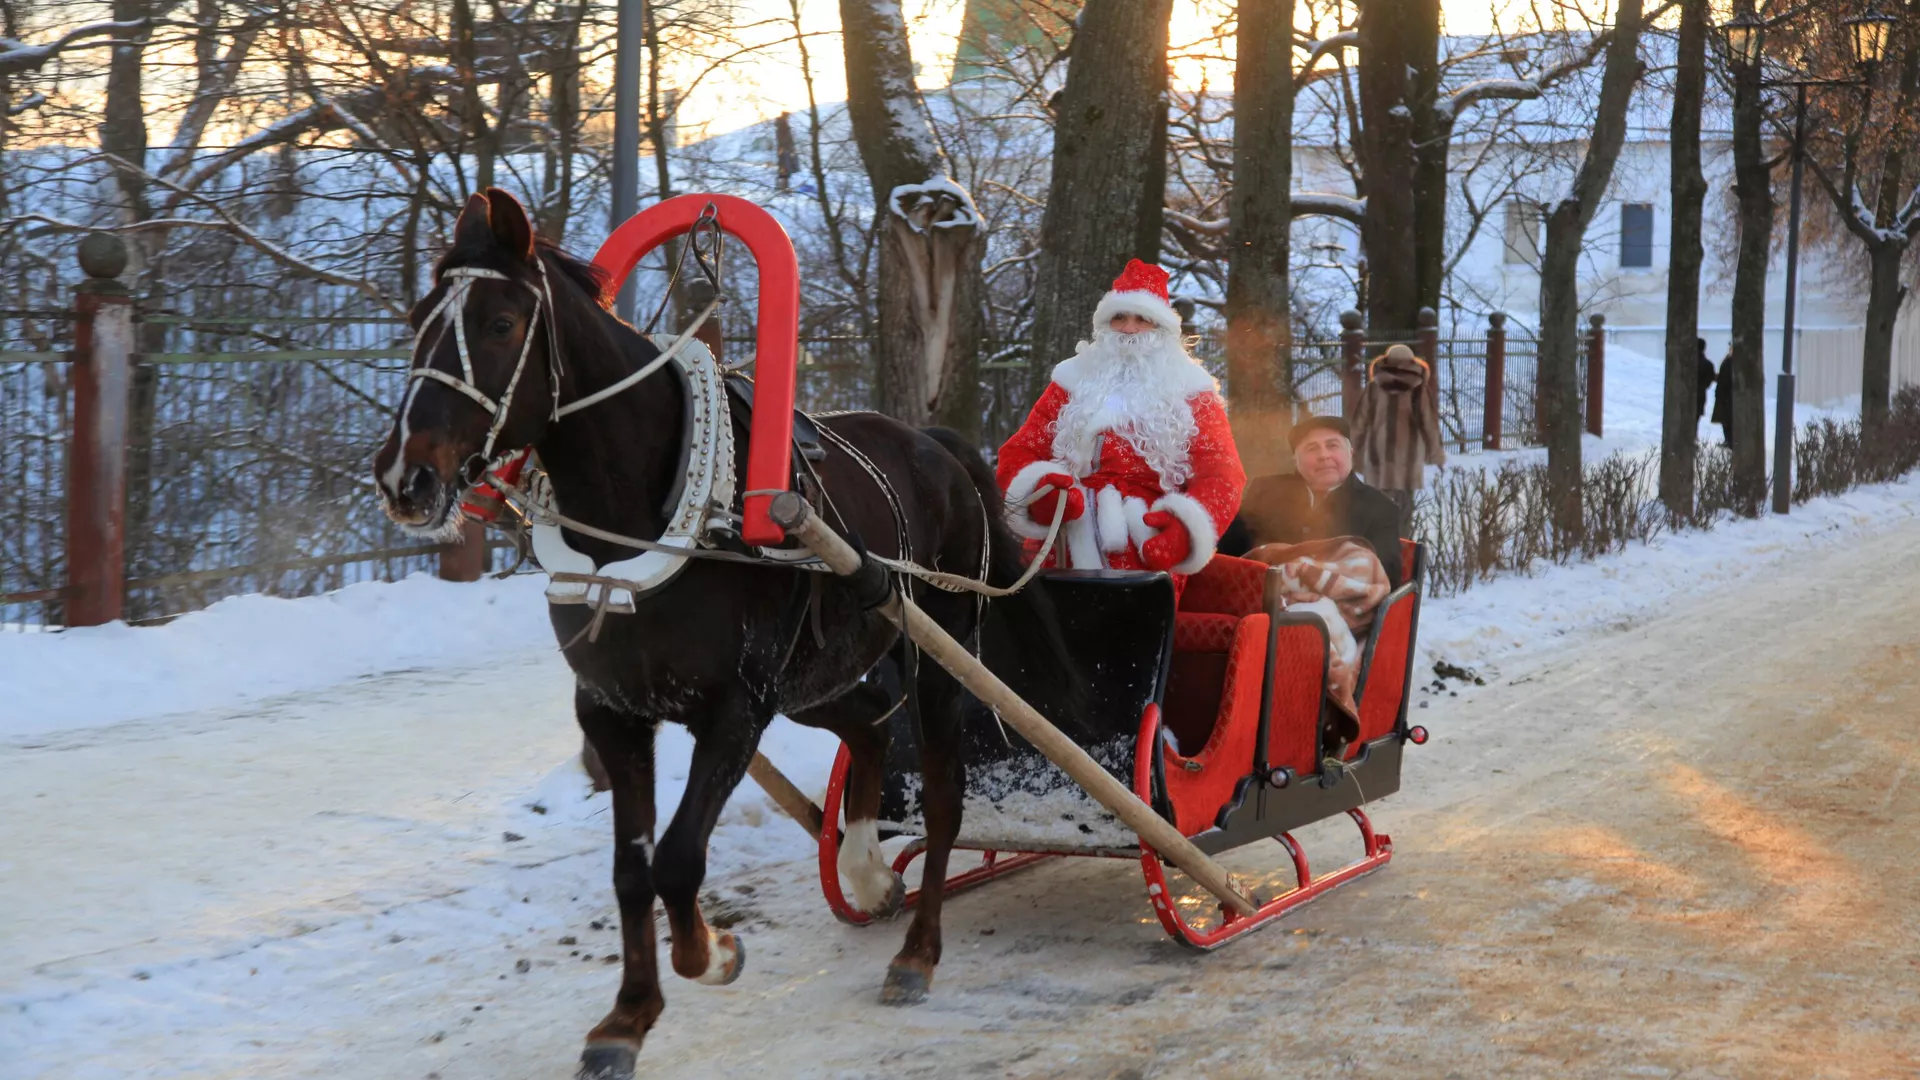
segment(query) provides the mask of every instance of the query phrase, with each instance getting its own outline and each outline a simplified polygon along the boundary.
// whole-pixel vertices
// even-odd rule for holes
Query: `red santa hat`
[[[1169,276],[1164,269],[1136,258],[1130,261],[1094,310],[1093,323],[1095,330],[1105,328],[1115,316],[1130,313],[1145,317],[1164,330],[1179,331],[1183,321],[1170,303],[1167,285]]]

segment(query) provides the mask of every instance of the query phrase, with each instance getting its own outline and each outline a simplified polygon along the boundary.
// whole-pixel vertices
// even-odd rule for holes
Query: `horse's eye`
[[[488,332],[496,336],[506,336],[512,333],[515,324],[511,318],[503,316],[494,320],[489,324]]]

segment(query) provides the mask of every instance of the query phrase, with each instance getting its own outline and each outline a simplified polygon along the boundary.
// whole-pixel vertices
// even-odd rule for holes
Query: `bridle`
[[[441,324],[425,362],[409,371],[409,384],[428,378],[454,389],[476,403],[493,418],[482,448],[461,465],[461,478],[470,485],[479,483],[494,460],[494,450],[512,407],[514,397],[528,362],[533,341],[544,320],[552,401],[550,423],[618,394],[640,382],[674,359],[725,299],[718,293],[701,313],[663,352],[638,370],[606,387],[566,405],[560,405],[561,366],[553,299],[544,261],[535,257],[540,280],[537,286],[491,269],[467,266],[453,267],[442,272],[441,279],[448,283],[447,292],[424,320],[413,341],[416,356],[429,331]],[[464,324],[464,311],[474,280],[497,280],[521,285],[534,294],[534,309],[518,358],[506,388],[497,402],[477,386]],[[432,367],[431,356],[445,336],[447,322],[451,322],[462,372],[457,375]]]
[[[536,286],[495,270],[468,266],[448,268],[440,276],[447,284],[447,292],[422,323],[414,338],[416,356],[428,333],[438,324],[438,332],[424,362],[409,372],[409,383],[429,378],[454,389],[475,402],[493,418],[481,450],[462,464],[462,478],[476,483],[493,457],[494,448],[509,416],[514,397],[530,357],[532,344],[545,316],[549,377],[554,401],[550,419],[557,420],[562,413],[559,403],[561,371],[551,292],[543,259],[535,258],[540,283]],[[464,325],[464,310],[475,280],[496,280],[522,285],[534,294],[534,308],[513,372],[498,402],[478,388]],[[432,366],[432,355],[446,335],[446,322],[451,322],[462,371],[457,376]],[[479,472],[470,475],[477,463]]]

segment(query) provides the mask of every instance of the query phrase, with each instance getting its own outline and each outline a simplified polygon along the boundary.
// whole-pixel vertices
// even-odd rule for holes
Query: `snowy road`
[[[751,827],[761,804],[740,798],[715,844],[725,869],[709,881],[750,948],[746,975],[727,989],[669,982],[667,1012],[641,1059],[646,1076],[1263,1076],[1317,1069],[1361,1076],[1908,1076],[1920,1069],[1920,756],[1920,523],[1908,518],[1846,549],[1779,558],[1768,574],[1504,665],[1486,687],[1436,699],[1419,717],[1437,737],[1410,757],[1405,789],[1375,810],[1398,852],[1386,870],[1209,957],[1183,953],[1151,921],[1136,867],[1121,863],[1050,864],[952,901],[934,999],[910,1012],[872,1004],[903,923],[861,932],[838,925],[821,905],[797,829]],[[563,770],[539,779],[572,749],[565,670],[548,654],[471,675],[412,672],[245,708],[54,735],[0,746],[0,913],[0,1077],[332,1077],[360,1079],[562,1078],[616,986],[602,817]],[[1354,847],[1341,830],[1317,826],[1302,838],[1325,865]],[[818,763],[820,744],[783,731],[770,756]]]

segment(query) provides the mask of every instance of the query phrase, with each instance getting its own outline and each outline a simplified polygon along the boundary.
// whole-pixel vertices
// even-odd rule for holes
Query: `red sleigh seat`
[[[1324,626],[1315,615],[1288,613],[1265,601],[1268,565],[1231,556],[1217,556],[1187,581],[1176,616],[1173,656],[1164,699],[1162,748],[1165,790],[1177,826],[1189,836],[1210,829],[1258,758],[1263,688],[1266,692],[1264,763],[1269,771],[1284,768],[1303,778],[1319,773],[1329,706],[1324,699],[1330,648]],[[1363,645],[1362,668],[1358,684],[1360,737],[1344,749],[1349,760],[1372,741],[1392,732],[1400,720],[1417,599],[1412,582],[1418,569],[1416,544],[1402,541],[1403,585],[1385,600]]]

